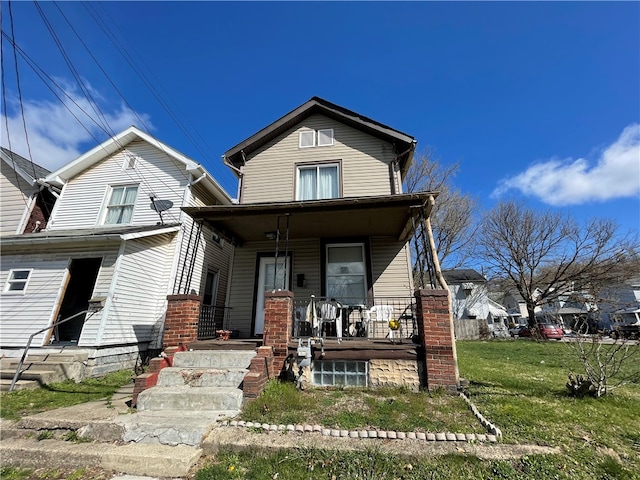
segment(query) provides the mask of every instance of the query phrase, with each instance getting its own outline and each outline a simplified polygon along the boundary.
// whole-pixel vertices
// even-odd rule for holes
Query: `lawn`
[[[111,373],[99,378],[89,378],[77,383],[72,380],[68,380],[64,382],[52,384],[36,390],[22,390],[0,394],[0,417],[15,420],[27,415],[110,397],[122,386],[131,382],[134,377],[133,370],[122,370]]]
[[[482,413],[501,428],[506,444],[525,443],[560,447],[561,455],[531,455],[516,459],[484,460],[469,455],[449,455],[426,458],[412,458],[386,453],[382,443],[368,452],[340,452],[301,449],[264,455],[223,451],[196,475],[197,480],[246,478],[257,479],[285,478],[290,479],[466,479],[489,478],[514,479],[640,479],[640,384],[627,385],[600,399],[577,399],[569,396],[565,387],[569,371],[576,370],[579,364],[575,354],[565,343],[519,341],[457,342],[460,374],[470,382],[466,391]],[[442,402],[442,394],[404,394],[391,390],[381,393],[371,405],[367,404],[368,391],[352,392],[348,395],[362,396],[358,403],[366,410],[344,420],[342,406],[349,403],[346,391],[340,389],[324,392],[317,403],[324,404],[325,413],[320,413],[304,401],[306,392],[299,394],[283,386],[272,386],[265,395],[248,406],[242,418],[270,423],[320,423],[353,428],[372,426],[391,429],[395,427],[429,430],[433,428],[451,431],[465,426],[465,419],[460,424],[456,402]],[[453,412],[451,424],[429,424],[429,418],[438,414],[423,415],[427,407],[436,410],[440,402]],[[402,403],[411,406],[392,411],[388,418],[377,407],[390,397],[408,396]],[[405,408],[413,408],[415,418],[408,421]],[[626,369],[638,369],[638,362],[627,364]],[[331,397],[338,399],[326,407]]]

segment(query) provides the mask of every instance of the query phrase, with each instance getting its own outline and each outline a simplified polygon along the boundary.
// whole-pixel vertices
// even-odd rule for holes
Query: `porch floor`
[[[355,339],[343,340],[340,344],[335,337],[330,339],[325,339],[324,346],[324,350],[325,354],[324,359],[329,360],[358,360],[381,359],[407,359],[416,360],[417,356],[417,349],[422,347],[418,344],[412,343],[411,340],[404,340],[403,343],[393,343],[389,340],[381,339],[377,340]],[[298,339],[291,339],[288,345],[289,351],[294,354],[298,346]],[[320,345],[316,343],[314,350],[318,356],[321,349]]]

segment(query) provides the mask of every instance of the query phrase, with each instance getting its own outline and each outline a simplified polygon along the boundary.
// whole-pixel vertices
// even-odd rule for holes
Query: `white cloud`
[[[52,171],[75,159],[87,150],[107,139],[111,133],[118,133],[131,125],[135,125],[142,129],[152,128],[148,115],[138,114],[145,124],[142,124],[134,112],[122,103],[114,109],[99,105],[106,121],[101,121],[88,100],[78,92],[67,87],[66,91],[71,100],[67,96],[60,95],[67,107],[59,101],[41,100],[30,100],[23,102],[25,121],[28,133],[28,147],[19,106],[15,97],[8,97],[10,113],[6,119],[3,113],[1,120],[2,145],[8,148],[10,140],[11,150],[29,159],[29,145],[32,161]],[[91,91],[95,99],[100,102],[100,96]]]
[[[536,197],[543,202],[555,206],[573,205],[596,201],[601,202],[617,198],[626,198],[640,195],[640,124],[633,124],[626,127],[616,141],[604,149],[596,160],[591,162],[583,158],[575,160],[569,158],[564,160],[554,159],[534,164],[523,172],[515,176],[502,180],[491,195],[497,197],[510,190],[518,190],[524,194]]]

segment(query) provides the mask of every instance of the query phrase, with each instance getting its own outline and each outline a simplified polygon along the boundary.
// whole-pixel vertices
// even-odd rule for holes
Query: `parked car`
[[[536,325],[537,333],[537,337],[543,339],[555,339],[559,340],[563,338],[563,332],[562,328],[556,325],[548,323],[540,323]],[[529,327],[526,326],[520,330],[518,334],[519,337],[531,337],[532,333]]]
[[[541,338],[546,339],[555,339],[559,340],[563,338],[563,332],[562,328],[553,324],[546,323],[542,323],[537,325],[539,333]]]
[[[521,336],[520,333],[523,330],[529,328],[525,325],[517,325],[514,327],[509,329],[509,333],[511,337],[516,337]]]

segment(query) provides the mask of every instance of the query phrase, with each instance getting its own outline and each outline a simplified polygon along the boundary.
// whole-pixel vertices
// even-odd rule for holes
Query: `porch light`
[[[265,232],[265,237],[269,240],[275,240],[277,237],[277,232],[275,231],[268,231],[270,232]]]

